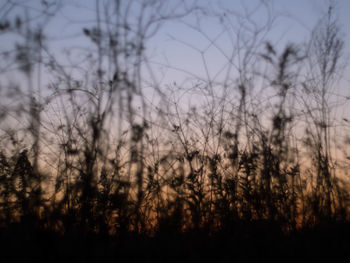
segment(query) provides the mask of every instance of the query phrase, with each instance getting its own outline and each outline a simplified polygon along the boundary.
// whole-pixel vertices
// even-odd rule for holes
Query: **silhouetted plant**
[[[0,11],[0,34],[15,33],[19,40],[9,58],[25,78],[27,89],[15,90],[5,114],[0,113],[1,128],[0,139],[0,234],[15,228],[34,231],[39,241],[41,233],[51,233],[60,248],[69,239],[86,258],[94,254],[92,250],[86,254],[81,247],[93,249],[102,240],[108,244],[102,250],[116,250],[117,258],[129,257],[128,253],[134,248],[147,254],[146,240],[152,242],[148,245],[163,248],[168,237],[178,246],[183,248],[192,242],[199,247],[208,241],[220,251],[235,249],[233,253],[245,255],[261,245],[275,248],[278,242],[289,240],[298,244],[298,236],[306,233],[307,228],[340,223],[349,224],[349,191],[346,178],[340,174],[347,169],[340,166],[341,158],[335,159],[337,138],[332,139],[338,129],[331,118],[339,105],[330,104],[329,99],[341,68],[341,58],[344,44],[332,5],[312,34],[308,45],[287,44],[283,50],[266,40],[273,18],[269,16],[265,24],[256,24],[250,16],[244,17],[229,10],[224,13],[181,3],[181,8],[169,11],[170,1],[96,1],[94,9],[95,21],[79,29],[87,47],[77,52],[71,49],[64,63],[50,48],[50,38],[46,37],[45,22],[59,6],[44,1],[40,4],[37,28],[27,21],[36,18],[28,15],[9,18]],[[190,80],[163,87],[148,80],[145,68],[154,79],[146,43],[167,20],[178,19],[209,43],[204,49],[179,41],[199,54],[203,61],[204,77],[170,66],[163,66],[170,70],[175,69],[191,76]],[[212,74],[207,54],[212,47],[228,62],[216,74]],[[201,23],[206,19],[218,22],[224,31],[218,36],[209,36]],[[228,53],[216,42],[223,33],[233,48]],[[155,100],[150,102],[149,85],[153,89]],[[186,20],[188,14],[193,14],[196,21]],[[41,81],[50,83],[46,89]],[[224,243],[215,244],[216,238]],[[268,7],[264,0],[261,7]],[[84,58],[82,63],[75,56]]]

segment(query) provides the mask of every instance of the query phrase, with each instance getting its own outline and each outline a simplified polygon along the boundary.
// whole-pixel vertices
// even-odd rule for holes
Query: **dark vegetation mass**
[[[5,47],[1,50],[0,87],[0,256],[2,262],[201,262],[207,260],[214,262],[267,262],[273,259],[311,262],[350,258],[350,242],[348,169],[349,121],[346,117],[348,96],[342,96],[337,87],[343,83],[345,45],[341,29],[336,18],[336,6],[333,1],[307,39],[281,47],[271,43],[268,38],[274,19],[267,1],[261,1],[258,7],[269,15],[264,23],[254,23],[254,13],[238,14],[229,10],[207,10],[194,1],[177,1],[174,7],[170,1],[133,0],[129,1],[96,1],[91,19],[80,27],[81,49],[71,42],[63,55],[51,47],[52,33],[46,31],[45,26],[64,9],[64,1],[4,1],[0,10],[0,38]],[[172,38],[201,56],[206,78],[165,64],[154,64],[146,47],[166,22],[181,23],[206,40],[210,46],[201,49]],[[162,67],[189,75],[188,81],[166,85],[155,80],[160,76],[154,68]],[[207,34],[201,23],[211,20],[217,23],[232,42],[222,48],[218,39]],[[226,59],[226,66],[214,78],[206,55],[212,47]]]

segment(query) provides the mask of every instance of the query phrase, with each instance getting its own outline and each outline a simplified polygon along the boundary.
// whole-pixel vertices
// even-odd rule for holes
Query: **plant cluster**
[[[81,52],[82,60],[67,66],[67,62],[76,59],[67,50],[65,62],[58,59],[56,53],[50,50],[49,39],[45,37],[44,26],[53,14],[62,7],[60,2],[43,1],[35,10],[40,12],[38,16],[9,16],[10,10],[21,7],[8,0],[0,14],[0,37],[15,35],[17,44],[11,50],[0,55],[13,63],[1,69],[2,76],[12,73],[26,77],[23,86],[5,82],[1,84],[14,104],[1,100],[0,197],[0,226],[6,227],[17,222],[62,234],[68,234],[77,229],[83,233],[121,236],[131,233],[150,235],[173,235],[188,232],[215,234],[225,230],[232,234],[246,224],[262,224],[272,231],[295,231],[328,222],[346,222],[349,218],[349,190],[346,184],[346,158],[338,157],[344,148],[339,147],[337,126],[347,127],[347,119],[339,120],[334,117],[341,104],[334,104],[331,99],[342,69],[343,39],[331,6],[311,35],[310,41],[304,45],[289,44],[280,50],[264,38],[271,21],[261,27],[254,24],[250,17],[239,18],[240,27],[229,27],[233,14],[210,14],[211,18],[219,20],[228,35],[232,37],[232,56],[227,56],[227,76],[221,81],[211,77],[209,70],[206,80],[198,77],[191,84],[153,85],[159,100],[150,101],[146,89],[145,72],[151,66],[146,45],[164,22],[184,19],[192,14],[198,17],[208,15],[203,8],[180,1],[181,8],[173,9],[167,1],[96,1],[94,25],[85,25],[80,31],[88,46]],[[205,69],[209,69],[204,50],[194,49],[202,56]],[[198,99],[193,103],[185,104],[184,95]],[[194,30],[206,37],[198,21]],[[215,44],[215,39],[208,42],[220,52],[225,51]],[[50,79],[44,89],[41,82],[43,78]]]

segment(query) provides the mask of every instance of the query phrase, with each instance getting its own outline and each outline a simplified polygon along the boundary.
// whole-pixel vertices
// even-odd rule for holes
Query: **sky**
[[[277,0],[270,1],[271,5],[268,10],[262,6],[254,12],[251,19],[255,22],[257,26],[262,25],[267,21],[267,11],[271,12],[271,16],[275,18],[271,27],[263,37],[264,41],[269,41],[276,46],[283,49],[289,43],[299,44],[308,40],[313,29],[317,24],[322,15],[327,11],[327,1],[313,0]],[[199,51],[203,51],[208,46],[209,42],[202,34],[178,22],[170,22],[168,25],[164,26],[156,37],[154,43],[154,53],[158,53],[158,58],[164,56],[169,63],[177,68],[189,70],[195,68],[198,70],[202,69],[201,74],[204,74],[203,64],[203,60]],[[220,36],[222,30],[217,20],[208,18],[203,23],[202,31],[210,38],[214,39],[219,46],[228,54],[232,51],[233,47],[227,40],[227,35],[224,31]],[[350,26],[350,19],[349,15],[350,7],[350,1],[344,0],[342,1],[337,1],[336,10],[339,15],[339,21],[345,42],[345,54],[350,54]],[[222,12],[226,8],[233,11],[243,14],[241,6],[245,6],[249,10],[254,10],[258,5],[258,1],[223,1],[206,1],[217,10]],[[220,68],[220,64],[225,63],[225,58],[213,47],[205,52],[208,64],[215,65],[213,71],[214,73],[216,68]],[[232,24],[238,21],[232,17]],[[218,4],[222,9],[217,8]]]
[[[252,34],[247,30],[253,30],[266,24],[272,28],[262,28],[255,44],[258,48],[257,52],[262,50],[266,41],[268,41],[281,50],[289,43],[299,44],[308,40],[313,29],[321,17],[327,10],[327,0],[261,0],[201,0],[196,3],[206,9],[209,15],[201,19],[199,25],[194,14],[166,22],[154,36],[148,41],[147,48],[148,61],[159,85],[166,85],[173,82],[185,83],[193,77],[205,80],[220,81],[226,76],[228,59],[239,53],[235,37],[239,34],[242,39],[246,39],[246,45],[239,48],[241,53],[252,42]],[[67,52],[77,52],[90,45],[83,33],[83,28],[89,28],[95,21],[96,2],[92,0],[74,0],[70,1],[55,1],[63,4],[61,9],[45,23],[45,31],[51,50],[62,64],[67,64]],[[339,23],[344,34],[345,45],[344,58],[348,59],[350,52],[350,20],[350,0],[337,0],[336,5],[336,12],[339,16]],[[28,13],[34,17],[40,1],[18,1],[27,6],[26,10],[18,8],[12,15]],[[3,44],[1,50],[13,47],[17,36],[11,35],[2,37]],[[178,1],[167,1],[165,11],[176,10]],[[235,66],[240,67],[241,62],[237,55],[234,59]],[[215,14],[225,15],[223,25]],[[350,82],[349,74],[345,74],[345,86]],[[250,22],[243,21],[242,17],[250,16]],[[197,2],[192,0],[185,3]],[[267,6],[260,4],[267,2]],[[79,60],[79,54],[75,58]],[[243,25],[248,27],[243,29]]]
[[[244,61],[240,56],[252,43],[257,54],[264,49],[266,41],[270,41],[280,52],[289,43],[299,44],[308,40],[313,29],[327,9],[327,1],[319,0],[266,0],[262,1],[254,0],[199,0],[200,7],[206,8],[207,15],[197,21],[194,13],[175,20],[167,21],[149,41],[146,50],[148,59],[147,63],[151,68],[155,79],[146,82],[151,86],[156,84],[162,89],[174,83],[192,87],[199,80],[206,82],[219,82],[229,76],[233,83],[237,77],[237,70]],[[83,28],[92,27],[95,21],[95,1],[88,0],[61,1],[62,7],[48,21],[34,20],[33,24],[38,22],[45,26],[45,32],[50,51],[55,55],[57,60],[65,66],[75,62],[68,60],[67,53],[74,53],[73,60],[79,61],[86,50],[91,44],[84,35]],[[336,11],[339,16],[339,23],[344,36],[345,47],[343,59],[348,59],[350,54],[350,0],[338,0],[336,6]],[[36,11],[40,5],[39,1],[15,0],[21,2],[20,6],[9,15],[13,17],[17,14],[36,16]],[[23,43],[23,39],[15,34],[1,35],[0,52],[13,48],[17,42]],[[0,71],[0,84],[8,80],[25,84],[26,80],[23,75],[12,75]],[[345,95],[350,95],[350,76],[348,68],[341,84],[341,92]],[[167,12],[175,9],[178,2],[168,0],[166,8]],[[52,76],[41,74],[43,84],[49,84],[52,80]],[[260,29],[254,43],[251,30]],[[147,81],[151,77],[145,67],[144,77]],[[5,17],[4,11],[0,11],[0,20]],[[232,59],[233,68],[229,67],[228,59]],[[249,60],[248,66],[254,66],[254,60]],[[1,97],[0,103],[9,103]],[[6,64],[7,60],[1,60],[0,65]],[[242,42],[236,41],[237,34]],[[267,7],[260,4],[267,2]],[[251,20],[243,20],[248,16]],[[155,93],[149,92],[150,97]]]

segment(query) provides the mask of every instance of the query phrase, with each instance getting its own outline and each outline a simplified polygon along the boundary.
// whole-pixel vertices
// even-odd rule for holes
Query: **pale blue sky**
[[[269,10],[275,19],[270,30],[260,38],[270,41],[279,49],[283,49],[287,43],[292,43],[299,44],[309,39],[312,30],[318,22],[321,17],[327,10],[327,1],[315,0],[275,0],[270,2]],[[159,33],[155,38],[151,46],[156,61],[164,61],[164,57],[174,67],[194,72],[200,72],[200,75],[205,74],[203,67],[203,60],[200,51],[204,51],[210,42],[202,34],[176,21],[177,22],[169,22]],[[202,31],[210,38],[214,39],[224,52],[230,53],[232,49],[232,45],[228,43],[227,34],[224,32],[220,35],[222,28],[216,19],[208,18],[203,21]],[[344,34],[345,46],[344,54],[350,54],[350,26],[350,18],[349,14],[350,10],[350,1],[346,0],[337,1],[337,11],[339,15],[339,23]],[[217,7],[220,6],[242,14],[245,6],[248,12],[255,9],[259,1],[236,1],[223,0],[219,1],[200,1],[205,6],[211,6],[219,12],[224,10]],[[213,72],[225,63],[225,58],[216,48],[212,47],[205,51],[205,56],[209,65],[213,66]],[[252,14],[251,19],[259,26],[267,21],[267,10],[262,7]],[[183,73],[181,71],[171,73],[175,76],[180,77]],[[232,19],[233,24],[237,21],[234,17]],[[191,47],[199,48],[199,52],[195,50]],[[187,18],[186,21],[191,21],[191,18]]]
[[[204,64],[206,63],[211,78],[215,78],[225,66],[228,57],[232,52],[234,44],[230,43],[230,35],[223,31],[218,19],[213,17],[202,19],[201,33],[177,21],[171,21],[165,24],[157,34],[152,38],[147,47],[150,60],[158,77],[163,78],[162,85],[176,81],[181,81],[184,75],[183,70],[199,76],[207,77]],[[263,1],[269,3],[268,9],[255,9],[260,1],[256,0],[202,0],[196,2],[210,11],[222,12],[227,9],[242,15],[244,11],[251,16],[251,21],[260,27],[267,19],[266,10],[270,11],[271,16],[277,16],[270,30],[266,31],[266,35],[259,36],[261,41],[269,40],[281,50],[288,42],[299,43],[307,40],[313,27],[317,24],[318,20],[327,9],[327,0],[279,0]],[[46,25],[46,30],[51,49],[63,63],[65,56],[59,55],[64,49],[72,51],[90,44],[82,33],[82,28],[89,27],[89,23],[93,24],[95,20],[95,0],[73,0],[71,1],[61,1],[64,6]],[[345,0],[336,0],[340,24],[345,37],[345,55],[350,54],[350,26],[350,0]],[[28,9],[30,14],[34,15],[38,1],[22,1],[32,8]],[[3,48],[12,47],[14,38],[3,38]],[[239,30],[238,20],[231,15],[232,28]],[[183,19],[183,21],[194,24],[194,16],[190,16]],[[170,65],[181,70],[173,70],[156,64]],[[210,44],[208,38],[215,41],[216,47]],[[170,5],[175,3],[171,8],[176,8],[176,1],[169,1]],[[243,30],[242,31],[246,36],[249,40],[249,34]]]

